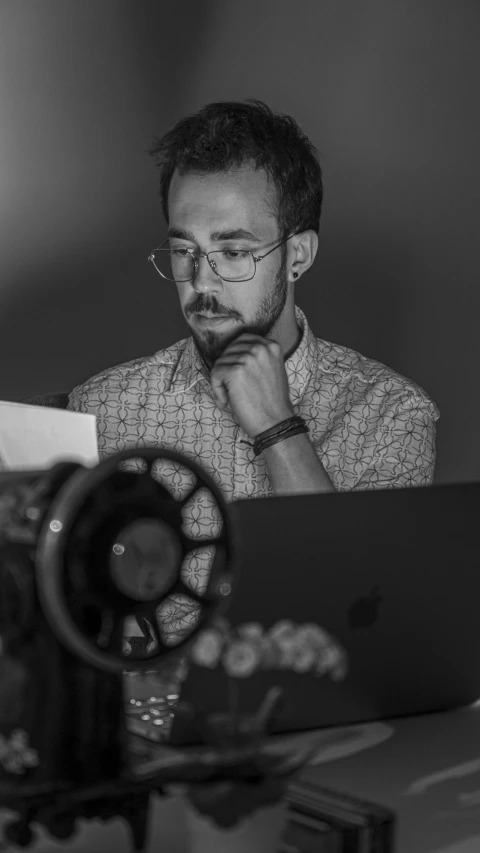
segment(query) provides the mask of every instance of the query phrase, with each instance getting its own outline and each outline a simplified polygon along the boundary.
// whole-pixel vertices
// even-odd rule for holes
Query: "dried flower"
[[[291,657],[291,661],[290,666],[295,672],[304,673],[312,669],[316,662],[316,652],[312,647],[300,644],[300,645],[294,647]]]
[[[269,637],[275,642],[279,644],[292,640],[297,630],[295,624],[290,620],[285,619],[279,621],[272,627],[268,633]]]
[[[297,629],[293,622],[289,620],[281,620],[270,629],[268,636],[276,649],[278,654],[278,665],[282,668],[291,668],[295,657],[295,646]]]
[[[215,620],[212,627],[200,633],[191,647],[191,659],[197,664],[211,668],[221,664],[228,677],[229,712],[213,714],[192,714],[197,719],[205,741],[217,750],[226,749],[244,753],[245,766],[248,770],[249,786],[245,786],[242,774],[247,771],[235,764],[236,784],[224,780],[214,785],[204,781],[187,787],[187,796],[200,813],[211,816],[218,825],[233,826],[243,814],[248,814],[263,804],[263,787],[274,801],[281,797],[288,778],[309,760],[311,752],[282,759],[278,765],[267,766],[263,761],[261,745],[262,738],[273,730],[283,708],[283,689],[277,685],[270,688],[256,713],[241,713],[239,705],[240,691],[237,679],[246,679],[259,669],[289,668],[295,672],[320,676],[328,672],[336,680],[343,678],[347,670],[347,654],[324,629],[313,623],[298,625],[287,619],[280,620],[267,631],[256,621],[232,627],[224,618]]]
[[[336,681],[345,677],[347,666],[346,653],[326,630],[313,623],[298,625],[285,618],[276,623],[266,632],[261,624],[256,622],[245,623],[234,628],[222,617],[216,619],[212,627],[200,633],[191,648],[191,658],[198,665],[214,668],[221,662],[228,676],[246,678],[258,669],[287,668],[299,673],[311,671],[317,676],[321,676],[329,672]]]
[[[245,639],[233,640],[223,654],[222,661],[227,675],[239,678],[245,678],[249,676],[254,672],[261,660],[261,652],[258,644]]]
[[[39,762],[37,751],[28,746],[28,735],[24,730],[16,729],[11,734],[9,738],[0,735],[0,765],[7,771],[18,775],[24,773],[26,769],[37,766]]]
[[[259,623],[252,622],[250,623],[245,623],[242,625],[238,626],[238,632],[240,637],[244,638],[253,639],[263,639],[264,633],[263,626]]]
[[[207,629],[201,632],[195,640],[191,648],[191,657],[194,663],[198,665],[210,668],[215,668],[219,662],[224,642],[222,637],[218,631],[214,629]]]
[[[308,623],[299,626],[296,633],[296,639],[297,645],[307,644],[318,651],[322,650],[330,646],[333,641],[331,636],[322,628],[314,623]]]
[[[315,674],[321,676],[329,672],[335,681],[344,680],[348,667],[346,654],[344,650],[332,642],[322,653],[316,665]]]

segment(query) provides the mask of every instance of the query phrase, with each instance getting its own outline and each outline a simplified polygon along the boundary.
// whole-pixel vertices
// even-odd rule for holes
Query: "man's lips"
[[[228,315],[213,315],[205,314],[197,312],[193,316],[202,323],[210,323],[215,322],[213,323],[221,322],[226,320],[231,319]]]

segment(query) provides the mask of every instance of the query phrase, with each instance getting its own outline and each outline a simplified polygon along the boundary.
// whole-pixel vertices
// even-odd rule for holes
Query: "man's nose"
[[[203,256],[197,257],[197,269],[192,283],[195,290],[199,292],[219,292],[223,291],[223,281],[214,271],[207,258]]]

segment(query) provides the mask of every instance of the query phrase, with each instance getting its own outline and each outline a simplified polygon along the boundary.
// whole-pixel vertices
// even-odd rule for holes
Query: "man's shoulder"
[[[370,384],[374,384],[380,380],[386,378],[405,380],[401,375],[397,373],[382,362],[366,356],[354,349],[319,338],[315,338],[317,358],[317,368],[320,373],[335,375],[339,378],[357,380]]]
[[[373,393],[391,396],[392,400],[416,400],[420,403],[426,404],[431,408],[433,413],[438,417],[438,411],[435,405],[424,389],[419,384],[377,360],[366,356],[356,350],[315,337],[316,361],[316,368],[318,375],[335,383],[346,389],[360,389],[364,387],[366,394],[370,389]]]
[[[149,356],[140,357],[106,368],[75,387],[69,394],[69,409],[82,401],[86,402],[96,397],[100,392],[104,395],[115,394],[122,390],[134,390],[151,381],[157,381],[168,380],[173,374],[186,350],[190,338],[185,338]]]

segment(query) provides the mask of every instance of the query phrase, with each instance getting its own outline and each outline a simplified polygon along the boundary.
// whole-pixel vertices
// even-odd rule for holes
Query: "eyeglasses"
[[[263,255],[255,256],[251,251],[242,249],[229,249],[217,250],[206,253],[200,253],[184,248],[165,248],[168,239],[159,247],[152,252],[148,257],[161,277],[169,281],[173,281],[177,283],[190,281],[194,279],[198,271],[199,265],[199,258],[205,257],[214,273],[224,281],[239,282],[251,280],[255,276],[257,263],[262,260],[286,242],[298,232],[294,232]]]

